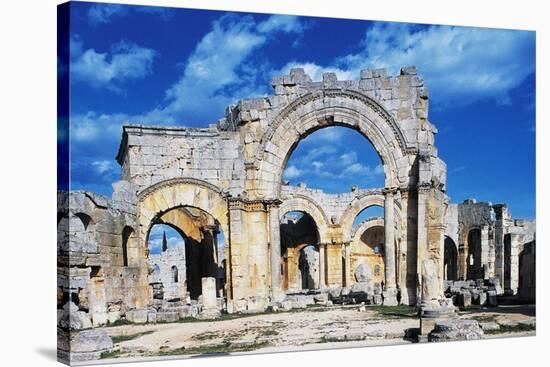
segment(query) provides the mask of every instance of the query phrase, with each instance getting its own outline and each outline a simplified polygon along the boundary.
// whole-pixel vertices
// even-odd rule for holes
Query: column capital
[[[274,199],[265,199],[264,202],[268,207],[278,207],[282,204],[282,200],[281,200],[277,198],[272,198]]]
[[[397,193],[398,189],[397,187],[387,187],[382,189],[382,193],[387,196],[388,195],[395,195]]]
[[[428,191],[434,188],[433,184],[430,182],[422,182],[417,184],[417,189],[420,193],[421,191],[423,192]]]

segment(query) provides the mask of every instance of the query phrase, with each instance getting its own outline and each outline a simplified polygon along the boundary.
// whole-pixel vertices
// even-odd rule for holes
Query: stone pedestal
[[[202,278],[202,302],[203,308],[200,314],[199,313],[199,318],[204,319],[215,318],[220,316],[221,314],[218,306],[216,294],[216,279],[212,277]]]
[[[439,322],[456,319],[456,315],[454,306],[450,305],[446,305],[441,307],[437,307],[421,306],[419,311],[420,319],[420,330],[418,338],[418,342],[423,342],[428,341],[428,334],[434,330],[436,322]]]
[[[433,330],[429,333],[428,338],[428,342],[456,341],[459,340],[478,340],[482,339],[484,334],[477,321],[473,320],[443,320],[435,323]]]
[[[445,298],[442,292],[438,275],[438,271],[436,264],[433,260],[423,260],[421,269],[422,275],[421,289],[422,301],[419,307],[420,325],[419,341],[427,341],[427,335],[434,329],[436,322],[452,319],[456,317],[455,308],[451,298]]]
[[[394,306],[398,305],[397,294],[397,289],[393,288],[394,289],[386,289],[386,290],[382,292],[383,301],[383,305],[386,306]]]

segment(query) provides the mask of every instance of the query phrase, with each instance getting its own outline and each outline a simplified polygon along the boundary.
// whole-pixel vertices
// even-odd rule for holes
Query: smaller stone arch
[[[146,239],[148,230],[151,223],[161,215],[175,208],[182,207],[193,207],[201,210],[211,215],[219,224],[225,234],[229,234],[228,217],[228,209],[226,197],[219,188],[205,181],[192,178],[178,178],[160,182],[145,189],[138,194],[139,204],[139,222],[141,238]]]
[[[444,280],[458,280],[458,249],[456,244],[452,238],[448,236],[445,236],[444,243]]]
[[[303,196],[294,196],[288,199],[284,199],[279,209],[280,219],[282,219],[285,214],[289,212],[296,211],[303,212],[309,215],[313,219],[316,224],[320,242],[330,242],[329,229],[329,222],[326,215],[321,207],[310,198]]]
[[[342,214],[339,221],[343,235],[344,241],[348,242],[352,240],[353,230],[353,223],[358,214],[364,210],[372,206],[379,206],[384,208],[385,198],[381,190],[377,190],[357,198],[351,202],[349,206]],[[394,200],[394,212],[397,224],[401,222],[401,208],[398,202]]]
[[[384,261],[385,261],[383,244],[384,240],[384,219],[379,217],[375,217],[361,223],[361,224],[354,233],[351,242],[351,254],[350,258],[351,262],[350,271],[354,272],[362,263],[369,267],[373,282],[382,283],[385,278],[384,267],[385,269]],[[379,229],[381,252],[375,253],[374,248],[365,249],[365,246],[369,247],[368,243],[362,243],[364,235],[374,229]],[[355,279],[354,274],[350,274],[351,278]]]

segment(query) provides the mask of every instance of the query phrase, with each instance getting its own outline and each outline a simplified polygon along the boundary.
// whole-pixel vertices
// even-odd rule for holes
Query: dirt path
[[[419,328],[419,320],[414,315],[414,309],[400,306],[399,308],[368,307],[360,311],[360,307],[317,307],[299,311],[251,315],[213,321],[201,321],[164,324],[128,325],[105,328],[118,348],[115,354],[105,357],[139,357],[206,354],[210,353],[261,352],[272,352],[313,349],[398,344],[411,342],[404,339],[407,329]],[[470,310],[459,314],[459,318],[472,318],[481,321],[491,320],[500,322],[504,320],[520,321],[534,318],[534,309],[516,307],[478,310]]]
[[[241,349],[252,350],[264,347],[302,346],[313,343],[328,343],[345,341],[403,339],[405,329],[419,327],[419,321],[415,318],[404,315],[386,317],[375,310],[359,311],[358,307],[335,307],[330,309],[324,308],[314,308],[297,312],[286,312],[256,315],[221,321],[141,325],[128,325],[106,328],[107,332],[117,341],[123,336],[133,339],[118,342],[121,355],[149,355],[177,350],[184,352],[203,348],[207,353],[210,346],[213,352],[217,347],[224,346],[237,350]]]

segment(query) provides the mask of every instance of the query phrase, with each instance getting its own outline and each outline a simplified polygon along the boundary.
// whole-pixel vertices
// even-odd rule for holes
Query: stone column
[[[498,279],[500,286],[497,290],[500,294],[504,288],[504,229],[502,220],[497,220],[495,226],[494,236],[495,246],[495,260],[494,275],[496,279]]]
[[[348,241],[347,243],[343,243],[345,255],[345,275],[344,279],[345,285],[346,287],[350,287],[352,282],[351,272],[352,274],[351,265],[351,245]]]
[[[319,284],[319,288],[322,289],[326,288],[326,284],[325,279],[326,279],[325,270],[325,259],[326,245],[320,242],[319,247],[319,277],[320,275]]]
[[[489,277],[489,229],[488,225],[483,225],[481,228],[481,265],[483,270],[483,278],[486,279]]]
[[[271,269],[271,293],[272,301],[278,301],[282,294],[281,287],[281,252],[280,233],[279,202],[274,202],[269,205],[269,229],[270,247]]]
[[[212,277],[204,277],[201,279],[202,295],[202,299],[203,307],[199,316],[200,319],[206,319],[215,318],[220,316],[220,310],[218,309],[216,289],[216,279]]]
[[[394,195],[396,190],[392,188],[384,190],[385,197],[384,212],[385,244],[384,259],[385,257],[385,280],[383,296],[384,298],[384,305],[397,305],[396,273],[395,264],[395,240],[394,217]]]
[[[515,295],[517,294],[519,285],[519,264],[520,242],[520,235],[513,233],[511,235],[510,264],[510,285],[508,291]]]

